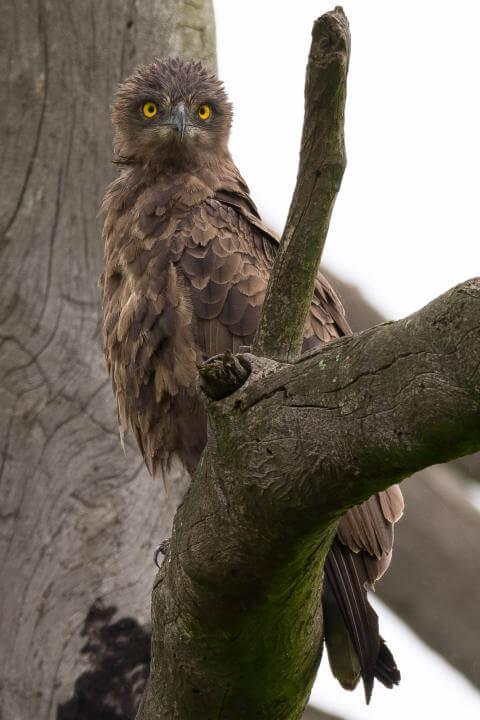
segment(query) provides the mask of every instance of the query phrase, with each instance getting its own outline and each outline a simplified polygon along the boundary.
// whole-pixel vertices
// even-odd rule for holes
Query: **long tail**
[[[393,657],[379,633],[378,618],[368,601],[366,586],[368,582],[367,570],[360,554],[353,553],[335,537],[325,565],[325,575],[323,601],[326,645],[333,674],[346,689],[353,689],[361,677],[364,683],[366,702],[370,702],[375,677],[389,689],[400,682],[400,675]]]

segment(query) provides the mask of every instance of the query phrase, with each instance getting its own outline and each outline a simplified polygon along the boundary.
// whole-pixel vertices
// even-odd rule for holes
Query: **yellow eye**
[[[209,119],[212,113],[212,110],[210,105],[206,104],[201,104],[198,109],[197,112],[199,118],[204,121]]]
[[[144,116],[149,119],[153,117],[157,114],[158,110],[157,106],[154,102],[150,101],[148,101],[143,105],[142,110]]]

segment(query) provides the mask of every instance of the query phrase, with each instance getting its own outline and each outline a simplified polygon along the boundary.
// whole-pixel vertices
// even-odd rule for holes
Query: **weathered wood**
[[[90,637],[122,632],[126,648],[108,648],[112,678],[122,687],[120,695],[111,687],[109,701],[116,701],[118,711],[129,711],[139,690],[125,682],[147,663],[140,627],[149,617],[149,595],[154,574],[153,547],[169,533],[172,517],[185,483],[168,481],[169,495],[166,499],[162,484],[151,481],[132,447],[125,458],[120,447],[114,405],[99,343],[97,279],[102,267],[102,250],[97,213],[104,188],[112,176],[109,107],[115,86],[137,63],[149,61],[157,54],[181,53],[214,61],[214,26],[210,0],[191,2],[136,0],[85,2],[0,0],[2,21],[0,51],[2,74],[1,92],[0,299],[0,584],[1,644],[0,663],[0,715],[3,720],[51,720],[77,708],[76,720],[101,717],[101,690],[88,687],[86,672],[102,673],[101,651],[79,653]],[[81,686],[93,705],[79,704]]]
[[[211,399],[218,400],[223,398],[232,393],[244,384],[250,372],[249,365],[242,356],[235,356],[228,350],[222,355],[216,356],[201,364],[199,368],[199,384],[204,393]]]
[[[320,659],[322,632],[320,596],[323,564],[340,513],[425,466],[480,449],[480,368],[477,357],[480,340],[480,282],[477,278],[455,288],[410,317],[335,341],[289,366],[248,355],[253,371],[242,388],[221,402],[209,402],[209,442],[200,467],[175,518],[170,548],[154,586],[152,615],[153,633],[151,674],[138,719],[170,718],[174,710],[182,720],[223,716],[231,719],[251,717],[295,720],[301,716]]]
[[[297,181],[287,221],[274,267],[272,271],[262,313],[253,346],[253,352],[257,355],[288,362],[294,361],[301,354],[305,322],[310,306],[316,278],[333,208],[346,164],[344,133],[344,118],[347,75],[350,52],[350,35],[348,21],[342,9],[337,6],[334,11],[326,13],[315,21],[312,32],[312,43],[306,73],[305,96],[305,115]]]

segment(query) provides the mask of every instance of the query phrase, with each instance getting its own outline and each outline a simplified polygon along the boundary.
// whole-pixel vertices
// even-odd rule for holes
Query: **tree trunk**
[[[102,249],[96,216],[105,185],[112,177],[109,107],[115,86],[136,64],[151,60],[155,55],[184,54],[207,60],[214,69],[214,24],[210,0],[192,2],[133,0],[90,2],[1,0],[2,146],[0,213],[0,385],[1,591],[0,717],[4,720],[95,719],[99,717],[133,718],[148,663],[149,643],[141,627],[149,618],[149,599],[154,570],[151,550],[167,535],[184,483],[167,481],[168,499],[159,483],[151,482],[136,452],[129,448],[125,459],[119,443],[114,405],[100,346],[97,280],[102,266]],[[111,686],[102,686],[107,673]]]

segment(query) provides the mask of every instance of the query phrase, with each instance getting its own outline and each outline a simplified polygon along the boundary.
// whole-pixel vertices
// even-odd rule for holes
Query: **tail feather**
[[[336,538],[328,555],[325,567],[324,605],[326,635],[325,639],[332,669],[337,678],[344,687],[352,688],[352,679],[355,675],[355,662],[351,668],[351,673],[345,672],[345,666],[348,662],[347,643],[343,643],[343,651],[339,650],[339,632],[332,631],[335,621],[335,617],[328,618],[328,614],[332,615],[332,602],[336,604],[337,611],[336,615],[340,616],[346,628],[357,657],[364,686],[367,705],[370,701],[375,677],[389,688],[399,683],[400,675],[392,655],[379,634],[378,617],[368,601],[366,586],[368,582],[368,569],[363,566],[361,555],[351,551]],[[338,652],[344,652],[344,658],[338,658]],[[358,683],[358,671],[357,679],[353,686]]]
[[[381,641],[380,650],[375,668],[375,677],[388,688],[391,688],[395,685],[399,684],[401,676],[394,659],[383,638],[380,638]]]

